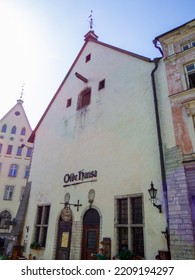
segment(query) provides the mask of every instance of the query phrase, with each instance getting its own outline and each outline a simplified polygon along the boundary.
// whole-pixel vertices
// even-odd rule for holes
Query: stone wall
[[[168,196],[169,212],[170,239],[171,258],[176,260],[179,259],[195,259],[195,243],[193,227],[192,215],[190,199],[190,194],[186,177],[185,167],[184,167],[182,151],[179,147],[172,147],[174,148],[167,149],[165,155],[165,159],[167,179]]]
[[[82,222],[80,221],[74,221],[72,225],[72,230],[71,245],[70,256],[70,260],[80,260],[81,258],[81,253],[82,247],[81,249],[82,243]]]

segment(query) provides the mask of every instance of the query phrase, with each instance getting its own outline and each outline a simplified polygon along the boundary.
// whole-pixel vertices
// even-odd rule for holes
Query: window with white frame
[[[137,255],[144,257],[144,231],[143,208],[143,201],[142,196],[126,196],[128,197],[116,198],[116,207],[117,211],[116,215],[117,219],[116,227],[117,233],[117,246],[119,252],[124,249],[128,249]]]
[[[50,206],[51,205],[40,205],[42,206],[37,206],[37,210],[36,217],[35,226],[34,241],[38,242],[42,248],[46,246],[47,234],[49,222]]]
[[[6,186],[5,188],[4,195],[3,199],[6,200],[12,200],[13,196],[14,186]]]
[[[11,164],[10,167],[9,171],[8,176],[12,177],[16,177],[17,176],[18,166],[17,164]]]
[[[188,50],[189,49],[193,47],[195,47],[195,40],[191,40],[193,41],[188,42],[181,46],[182,51]]]
[[[191,63],[185,66],[185,72],[186,76],[187,88],[190,89],[195,87],[195,62],[194,62],[192,63]]]

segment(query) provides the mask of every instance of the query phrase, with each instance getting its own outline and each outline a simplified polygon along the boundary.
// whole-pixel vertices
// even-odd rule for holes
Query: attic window
[[[68,98],[70,99],[67,99],[67,105],[66,106],[67,108],[71,106],[72,100],[72,98]]]
[[[88,54],[86,57],[85,61],[86,63],[91,60],[91,54]]]
[[[105,86],[105,79],[104,79],[100,81],[99,84],[98,90],[100,90],[104,88]]]
[[[91,100],[91,90],[92,89],[88,88],[86,89],[79,94],[78,99],[77,110],[81,109],[89,105]]]
[[[17,110],[15,113],[16,116],[19,116],[20,114],[19,110],[18,112]]]

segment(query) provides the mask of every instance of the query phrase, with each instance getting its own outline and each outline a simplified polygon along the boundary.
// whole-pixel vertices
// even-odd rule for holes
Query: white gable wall
[[[154,64],[102,46],[89,41],[46,115],[36,133],[35,144],[30,181],[32,181],[32,188],[27,216],[26,225],[31,225],[28,237],[28,247],[33,239],[33,223],[35,216],[37,204],[51,203],[51,210],[47,241],[47,245],[40,258],[51,259],[55,256],[56,236],[56,227],[60,212],[63,206],[59,202],[63,202],[65,193],[70,192],[70,203],[76,203],[78,199],[82,205],[78,211],[72,206],[74,221],[82,221],[82,216],[89,205],[88,200],[88,193],[90,189],[95,189],[94,207],[102,214],[101,237],[110,237],[112,241],[112,256],[116,255],[115,216],[114,198],[123,195],[143,194],[144,219],[145,257],[149,259],[153,258],[159,249],[166,249],[166,241],[161,231],[165,230],[165,214],[159,214],[157,209],[153,207],[149,199],[148,190],[152,179],[158,191],[159,203],[164,204],[161,192],[161,182],[159,158],[151,79],[151,74]],[[93,182],[64,188],[63,178],[66,173],[76,173],[83,169],[87,171],[97,170],[97,182]],[[86,86],[91,88],[91,103],[86,109],[77,110],[77,101],[78,95]],[[89,80],[86,85],[75,76],[75,71]],[[98,83],[105,78],[105,88],[98,92]],[[68,98],[73,98],[71,107],[66,108],[66,103]],[[85,64],[85,57],[91,52],[91,60]]]

